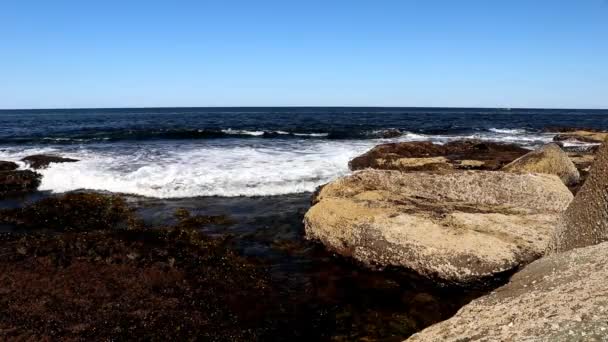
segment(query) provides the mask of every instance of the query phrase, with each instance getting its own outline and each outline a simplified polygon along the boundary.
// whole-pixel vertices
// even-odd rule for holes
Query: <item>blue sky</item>
[[[608,0],[396,0],[216,1],[55,1],[2,0],[0,4],[0,108],[146,107],[159,106],[401,106],[608,108]]]

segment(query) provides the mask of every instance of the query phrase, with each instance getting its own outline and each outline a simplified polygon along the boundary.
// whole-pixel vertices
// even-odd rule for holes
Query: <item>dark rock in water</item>
[[[608,132],[598,131],[578,130],[565,133],[561,133],[557,135],[552,139],[555,141],[566,141],[588,143],[601,143],[606,140],[608,136]]]
[[[0,171],[13,171],[17,169],[18,167],[18,165],[16,163],[7,161],[0,161]]]
[[[119,230],[37,235],[11,235],[0,237],[0,308],[0,340],[127,340],[135,336],[142,340],[191,339],[252,341],[271,339],[266,329],[272,325],[273,313],[267,310],[268,306],[275,305],[269,279],[263,269],[230,251],[222,241],[206,238],[198,232],[175,228],[156,230]]]
[[[19,171],[0,171],[0,195],[15,193],[27,192],[36,190],[40,184],[41,175],[35,172],[28,170],[23,170]]]
[[[124,199],[116,195],[105,195],[94,193],[70,193],[65,195],[49,197],[21,208],[0,210],[0,223],[10,224],[21,230],[30,231],[36,230],[57,231],[87,231],[117,229],[126,229],[138,227],[138,223],[133,214],[133,210],[127,205]]]
[[[550,247],[550,251],[555,252],[561,252],[576,248],[594,245],[608,240],[608,200],[606,193],[608,186],[608,144],[604,143],[596,154],[594,163],[586,180],[571,203],[568,208],[564,213],[562,219],[556,229]]]
[[[400,130],[396,129],[388,129],[381,132],[381,138],[385,138],[386,139],[398,137],[402,135],[402,133]]]
[[[458,169],[487,170],[496,170],[525,154],[530,151],[514,144],[504,144],[474,140],[463,140],[451,142],[441,145],[428,142],[408,142],[384,144],[375,147],[362,155],[355,158],[348,163],[351,170],[358,170],[368,168],[407,171],[434,171]]]
[[[77,162],[77,159],[67,158],[59,156],[51,155],[33,155],[20,159],[25,162],[34,169],[42,169],[48,167],[50,163],[58,163],[73,162]]]

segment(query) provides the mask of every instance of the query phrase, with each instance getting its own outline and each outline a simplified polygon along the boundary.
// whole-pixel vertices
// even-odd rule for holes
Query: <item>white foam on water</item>
[[[524,129],[515,129],[497,128],[490,128],[489,131],[492,132],[502,134],[522,134],[526,132]]]
[[[63,192],[80,189],[101,190],[162,198],[171,198],[205,196],[265,196],[312,191],[318,186],[348,173],[348,161],[375,145],[372,141],[347,142],[303,141],[298,144],[266,144],[259,146],[181,146],[175,143],[168,146],[139,147],[137,151],[95,151],[86,147],[75,151],[63,150],[59,148],[7,150],[0,152],[0,159],[17,161],[24,156],[41,153],[54,153],[81,160],[75,163],[55,163],[40,171],[43,176],[40,190],[49,190],[53,192]]]
[[[205,196],[264,196],[313,191],[318,186],[350,173],[347,161],[381,143],[400,141],[429,141],[440,144],[455,140],[466,139],[515,143],[531,148],[551,142],[553,135],[549,134],[485,132],[467,135],[427,135],[407,132],[400,137],[392,139],[353,140],[302,139],[286,140],[258,139],[237,142],[224,140],[196,142],[177,141],[134,144],[69,145],[48,147],[8,147],[0,150],[0,160],[17,161],[26,156],[45,153],[55,154],[80,160],[75,163],[58,163],[39,171],[43,176],[40,190],[63,192],[81,189],[102,190],[162,198],[171,198]],[[18,162],[22,168],[27,168],[26,163]]]

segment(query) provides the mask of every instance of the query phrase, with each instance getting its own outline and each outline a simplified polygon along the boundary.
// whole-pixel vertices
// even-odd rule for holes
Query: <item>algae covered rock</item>
[[[28,192],[36,190],[40,186],[41,174],[28,170],[16,170],[14,171],[0,171],[0,195]]]
[[[360,170],[368,168],[389,170],[412,171],[431,171],[459,169],[495,170],[530,151],[513,144],[504,144],[474,140],[462,140],[447,143],[443,145],[426,142],[406,142],[383,144],[377,146],[362,155],[355,158],[348,163],[351,170]]]
[[[343,255],[352,257],[369,266],[397,266],[411,270],[425,277],[445,283],[466,284],[481,282],[517,268],[541,256],[548,243],[552,229],[561,213],[572,199],[572,195],[558,177],[551,175],[472,171],[442,174],[432,173],[365,170],[330,183],[318,191],[313,201],[314,205],[306,214],[304,220],[307,238],[321,241],[329,249]]]
[[[562,142],[567,141],[567,142],[590,143],[595,143],[600,144],[608,138],[608,132],[597,131],[585,130],[576,130],[574,131],[561,133],[556,135],[552,140]]]
[[[557,144],[547,144],[536,150],[532,151],[503,167],[503,171],[521,173],[541,173],[557,175],[566,185],[574,185],[580,181],[580,174],[573,162],[563,150]]]

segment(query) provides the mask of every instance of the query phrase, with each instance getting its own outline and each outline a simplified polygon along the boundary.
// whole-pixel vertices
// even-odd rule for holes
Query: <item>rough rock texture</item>
[[[378,145],[362,155],[355,158],[348,163],[351,170],[359,170],[368,168],[407,171],[430,171],[460,169],[495,170],[525,154],[528,150],[513,144],[503,144],[473,140],[461,140],[441,145],[428,142],[409,142],[393,143]]]
[[[503,171],[519,173],[544,173],[557,175],[567,185],[573,185],[579,182],[580,175],[576,167],[565,152],[563,152],[559,146],[555,144],[547,144],[536,150],[532,151],[510,163],[503,168]]]
[[[0,161],[0,171],[13,171],[17,169],[18,167],[18,165],[16,163],[7,161]]]
[[[606,341],[608,337],[608,283],[605,278],[608,273],[608,243],[603,243],[598,245],[574,250],[564,253],[552,255],[533,262],[512,277],[509,283],[490,294],[475,300],[465,306],[451,319],[434,325],[411,337],[408,341]]]
[[[608,136],[608,132],[604,132],[581,130],[576,131],[557,134],[553,139],[555,141],[571,141],[575,142],[598,143],[602,143]]]
[[[465,284],[481,282],[534,260],[542,255],[560,212],[565,209],[572,198],[572,194],[556,176],[551,175],[472,171],[442,174],[434,173],[366,170],[330,183],[318,191],[313,200],[314,205],[307,213],[304,220],[307,238],[320,240],[330,249],[340,254],[352,257],[370,266],[400,266],[414,271],[425,277],[446,283]]]
[[[20,160],[26,162],[31,168],[36,169],[43,169],[49,166],[50,163],[56,163],[75,162],[79,161],[75,159],[52,155],[31,155]]]
[[[554,252],[561,252],[575,248],[598,244],[608,239],[608,144],[604,143],[597,153],[595,161],[585,182],[568,208],[563,214],[562,219],[556,229],[550,245],[550,250]]]
[[[28,170],[23,170],[19,171],[0,171],[0,195],[4,195],[12,193],[16,193],[32,191],[37,189],[40,184],[41,175],[35,172]]]

